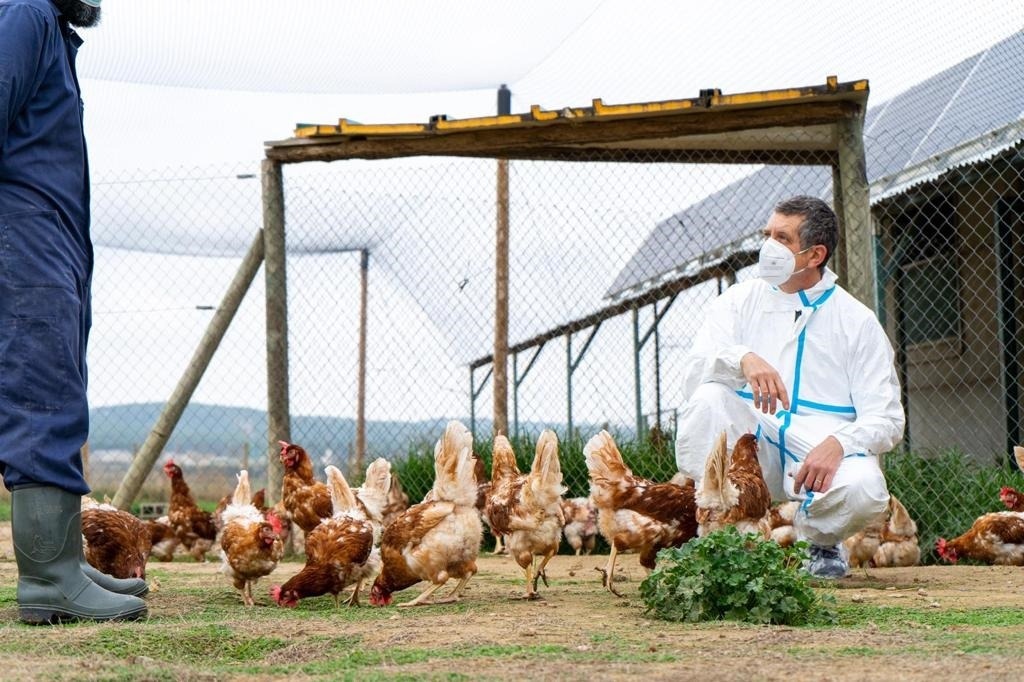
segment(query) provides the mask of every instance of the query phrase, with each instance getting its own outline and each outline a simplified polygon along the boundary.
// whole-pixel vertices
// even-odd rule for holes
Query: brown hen
[[[310,532],[306,539],[306,563],[302,570],[282,585],[272,588],[271,595],[280,606],[294,607],[300,599],[331,594],[337,607],[339,593],[349,585],[355,585],[348,603],[352,607],[359,604],[359,592],[363,581],[373,576],[380,568],[380,552],[374,548],[375,525],[368,519],[340,470],[333,466],[328,466],[325,471],[332,497],[333,514]],[[390,471],[385,479],[389,488],[391,481]]]
[[[509,553],[526,573],[526,599],[538,599],[537,584],[540,578],[548,585],[545,570],[546,565],[557,552],[565,518],[561,506],[561,496],[564,490],[558,452],[558,439],[552,430],[544,430],[537,441],[535,456],[529,474],[517,476],[501,476],[496,483],[492,480],[492,490],[486,504],[486,512],[493,532],[506,538]],[[494,444],[495,462],[499,461],[499,453],[511,452],[511,445],[505,436],[497,435]]]
[[[314,479],[311,460],[305,449],[298,445],[280,441],[281,449],[280,457],[284,468],[282,487],[282,502],[292,521],[307,533],[314,529],[323,519],[331,517],[333,513],[330,492],[325,484]]]
[[[274,570],[284,553],[284,547],[279,535],[281,523],[272,512],[267,519],[253,504],[247,470],[242,470],[238,476],[238,483],[231,502],[223,512],[224,526],[220,539],[222,564],[221,571],[231,579],[235,588],[239,590],[245,606],[254,606],[252,588],[257,581]]]
[[[702,537],[717,530],[734,525],[740,533],[756,533],[768,540],[771,536],[770,510],[771,497],[757,457],[757,441],[753,434],[745,434],[738,439],[730,456],[726,443],[726,435],[724,431],[719,437],[706,462],[704,478],[696,498],[697,506],[698,534]]]
[[[941,538],[937,539],[936,550],[939,556],[950,563],[955,563],[964,558],[988,564],[1024,566],[1024,513],[1006,511],[986,514],[978,518],[967,532],[952,540]]]
[[[217,535],[217,530],[211,513],[203,510],[198,507],[188,485],[185,481],[182,469],[170,459],[164,466],[164,471],[171,481],[171,493],[168,510],[168,518],[177,538],[195,560],[201,562],[206,561],[206,553],[212,548]]]
[[[431,595],[453,577],[460,581],[446,598],[433,603],[457,602],[469,579],[478,571],[476,564],[482,533],[482,523],[475,505],[478,492],[478,484],[475,477],[471,434],[460,422],[451,421],[435,447],[435,479],[432,493],[433,501],[420,503],[409,508],[385,529],[381,541],[382,568],[371,589],[370,600],[373,605],[384,606],[392,602],[394,592],[405,589],[423,580],[431,583],[420,596],[400,606],[414,606],[431,602]]]
[[[146,578],[146,563],[151,547],[151,537],[145,523],[130,513],[107,504],[101,504],[88,497],[83,497],[81,521],[85,557],[89,564],[100,571],[116,578]]]
[[[657,552],[664,548],[679,546],[697,535],[695,492],[692,482],[683,487],[674,483],[656,483],[636,476],[625,464],[612,436],[606,431],[602,431],[587,442],[584,452],[590,479],[591,498],[598,510],[598,529],[610,546],[611,551],[606,568],[597,570],[603,572],[603,584],[611,593],[621,596],[614,588],[613,581],[617,553],[633,550],[639,552],[641,565],[649,571],[654,569]]]

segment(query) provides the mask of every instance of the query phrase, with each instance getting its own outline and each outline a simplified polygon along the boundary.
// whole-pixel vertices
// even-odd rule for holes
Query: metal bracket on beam
[[[660,344],[657,333],[662,320],[678,297],[678,292],[669,297],[663,309],[658,310],[658,301],[653,301],[654,318],[646,332],[641,337],[639,318],[639,308],[633,308],[634,346],[634,369],[636,434],[638,438],[644,433],[642,402],[641,365],[641,351],[653,333],[655,337],[655,361],[656,417],[660,423]]]
[[[470,431],[474,438],[476,438],[475,419],[475,402],[486,386],[493,373],[493,366],[488,369],[488,371],[478,387],[475,386],[475,368],[470,367]]]
[[[519,374],[518,367],[518,352],[513,353],[513,422],[514,434],[517,439],[519,435],[518,404],[518,394],[519,388],[533,367],[541,352],[546,344],[546,341],[540,343],[534,351],[532,356],[521,374]]]
[[[574,438],[573,411],[572,397],[573,393],[572,377],[584,357],[602,324],[602,321],[596,324],[592,329],[576,358],[573,357],[572,342],[573,332],[566,333],[567,388],[567,429],[566,440]]]

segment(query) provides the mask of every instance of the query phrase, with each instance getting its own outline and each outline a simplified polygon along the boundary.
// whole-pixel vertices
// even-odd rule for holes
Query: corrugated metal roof
[[[821,166],[771,166],[733,183],[723,190],[709,196],[682,212],[675,214],[657,225],[616,278],[605,296],[615,298],[633,296],[666,280],[689,275],[718,262],[735,252],[759,248],[766,209],[785,196],[796,193],[820,194],[823,187],[831,187],[831,168]]]
[[[864,126],[866,165],[873,203],[934,179],[953,168],[979,162],[1024,142],[1024,36],[1023,30],[985,50],[917,84],[891,100],[868,110]],[[694,266],[711,253],[716,260],[741,248],[755,248],[770,207],[784,196],[805,193],[831,200],[831,170],[826,167],[799,168],[769,165],[659,223],[626,265],[606,293],[610,297],[632,296]],[[706,235],[697,241],[690,234]],[[707,251],[697,251],[698,243]]]

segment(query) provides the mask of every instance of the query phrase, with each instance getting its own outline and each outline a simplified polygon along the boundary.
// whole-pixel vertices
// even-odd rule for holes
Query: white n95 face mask
[[[792,275],[795,267],[795,256],[791,250],[773,238],[767,238],[760,249],[758,264],[759,270],[759,277],[772,286],[779,286],[786,282]]]
[[[780,242],[773,238],[767,238],[760,249],[758,264],[759,268],[759,277],[771,285],[777,287],[783,284],[796,273],[795,268],[796,263],[795,258],[796,254]],[[798,253],[803,253],[813,247],[807,248]]]

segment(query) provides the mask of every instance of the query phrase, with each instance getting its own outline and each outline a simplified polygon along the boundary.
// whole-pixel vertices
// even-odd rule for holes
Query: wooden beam
[[[845,101],[826,101],[764,108],[731,110],[697,109],[670,116],[608,120],[591,119],[578,122],[561,118],[547,123],[506,128],[491,128],[414,136],[358,137],[343,136],[307,139],[274,144],[266,149],[267,158],[285,163],[340,160],[353,158],[374,159],[430,155],[515,158],[532,158],[532,153],[554,146],[565,148],[574,145],[621,143],[626,147],[631,140],[653,140],[717,134],[765,128],[798,128],[806,126],[831,124],[838,120],[861,117],[862,108],[857,103]]]

